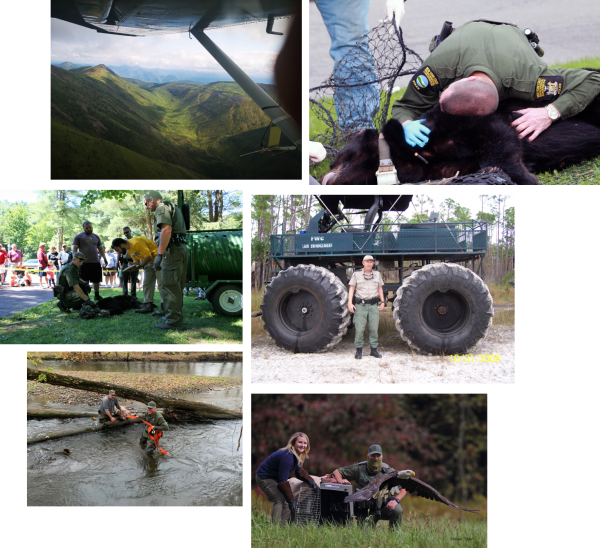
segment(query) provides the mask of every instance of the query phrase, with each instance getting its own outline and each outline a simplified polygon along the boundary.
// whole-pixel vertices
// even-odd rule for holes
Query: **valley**
[[[212,179],[300,179],[300,152],[296,151],[283,154],[260,153],[239,157],[243,154],[260,150],[261,137],[267,143],[269,120],[255,103],[234,82],[216,82],[207,84],[175,82],[151,83],[121,77],[104,65],[91,67],[74,67],[68,70],[55,66],[51,66],[51,112],[52,124],[51,179],[172,179],[187,178]],[[260,84],[266,92],[274,97],[274,85]],[[289,145],[282,136],[281,145]]]

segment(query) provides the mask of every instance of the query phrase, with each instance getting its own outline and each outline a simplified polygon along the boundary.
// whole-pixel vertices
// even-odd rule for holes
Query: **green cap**
[[[154,401],[150,401],[149,403],[148,401],[147,408],[154,408],[156,407],[156,403]]]
[[[86,258],[86,257],[83,253],[79,252],[75,252],[73,256],[73,259],[81,259],[85,260]]]
[[[161,197],[160,192],[158,192],[155,190],[151,190],[151,191],[145,194],[144,197],[146,200],[147,201],[151,198],[155,199],[156,200],[162,200],[162,195]]]
[[[370,446],[368,451],[368,455],[370,455],[374,453],[383,454],[381,447],[378,445],[373,445],[371,446]]]

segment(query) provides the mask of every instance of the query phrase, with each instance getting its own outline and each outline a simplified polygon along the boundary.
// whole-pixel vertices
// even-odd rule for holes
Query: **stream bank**
[[[179,394],[196,394],[206,392],[219,391],[242,386],[242,378],[234,378],[205,377],[172,375],[156,375],[141,373],[132,373],[81,371],[70,371],[68,375],[94,381],[105,382],[146,391],[164,397],[175,397]],[[27,381],[28,406],[32,397],[46,396],[49,403],[97,406],[104,395],[99,395],[93,392],[52,385],[35,381]],[[121,399],[120,402],[126,405],[132,400]],[[39,374],[44,374],[42,369]]]
[[[211,361],[243,361],[243,353],[237,350],[233,351],[218,350],[203,352],[185,352],[185,354],[168,354],[165,352],[153,352],[150,354],[141,350],[139,351],[133,351],[129,353],[129,361],[162,362],[188,362]],[[111,361],[120,360],[127,361],[123,354],[115,354],[115,351],[101,350],[93,357],[93,361]],[[34,357],[42,358],[42,360],[62,360],[60,352],[39,350],[30,352]]]

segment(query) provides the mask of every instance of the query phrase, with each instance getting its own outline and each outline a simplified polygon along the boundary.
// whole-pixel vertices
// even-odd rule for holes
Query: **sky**
[[[104,34],[60,20],[51,18],[51,62],[60,62],[69,61],[76,64],[95,65],[101,64],[117,66],[122,65],[139,66],[145,68],[181,69],[214,72],[226,74],[197,40],[185,33],[142,37],[129,37]],[[226,27],[207,31],[207,35],[235,62],[247,73],[255,79],[272,81],[274,64],[277,54],[284,43],[288,26],[291,20],[275,20],[274,31],[283,32],[283,36],[266,34],[266,22]]]
[[[434,195],[430,195],[434,203],[434,206],[426,205],[425,207],[429,212],[434,211],[440,213],[441,210],[440,205],[444,200],[450,197],[460,205],[469,209],[473,218],[476,217],[478,212],[482,210],[481,206],[482,202],[480,195],[487,195],[488,199],[484,204],[484,211],[489,212],[492,205],[491,195],[484,192],[478,193],[477,195],[467,194],[465,195],[453,193],[439,197]],[[416,195],[411,204],[404,214],[409,219],[413,214],[418,212],[420,209],[415,202]],[[506,208],[515,207],[514,201],[511,196],[507,196]]]
[[[445,187],[448,192],[439,193],[438,190],[445,190],[433,187],[434,191],[428,194],[432,199],[434,203],[434,208],[428,205],[425,207],[429,212],[434,211],[440,213],[440,205],[446,198],[450,197],[463,207],[468,208],[473,218],[477,216],[477,214],[481,209],[481,195],[485,195],[491,198],[492,193],[480,192],[474,193],[465,187],[459,188]],[[506,208],[514,207],[518,213],[519,208],[515,204],[515,200],[513,196],[507,195]],[[403,215],[409,219],[418,211],[412,203]],[[491,205],[491,199],[484,204],[484,211],[489,212]],[[253,235],[256,230],[256,221],[252,220],[251,230]],[[388,214],[394,222],[398,213],[392,213]],[[313,212],[317,212],[317,206],[313,203]],[[251,199],[251,195],[249,198],[247,193],[245,199]],[[359,222],[354,220],[350,217],[351,222]],[[281,226],[277,229],[281,232]],[[477,190],[482,191],[481,187]],[[467,192],[463,192],[466,188]],[[505,194],[500,195],[505,196]]]
[[[24,202],[29,203],[37,201],[37,195],[35,190],[31,190],[26,187],[24,188],[19,188],[18,190],[12,189],[6,189],[2,191],[2,201],[6,201],[10,203],[20,202]]]

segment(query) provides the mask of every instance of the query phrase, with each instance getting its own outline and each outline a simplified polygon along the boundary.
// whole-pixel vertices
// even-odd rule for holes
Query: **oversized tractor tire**
[[[480,340],[485,337],[492,323],[493,313],[493,302],[490,292],[482,279],[469,269],[453,263],[436,263],[424,266],[407,278],[398,290],[393,305],[393,315],[396,327],[402,337],[412,349],[429,354],[464,354]]]
[[[347,307],[348,293],[341,280],[325,268],[312,265],[297,265],[280,272],[266,288],[261,306],[264,328],[277,345],[294,352],[311,353],[327,350],[337,344],[346,333],[350,315]]]

